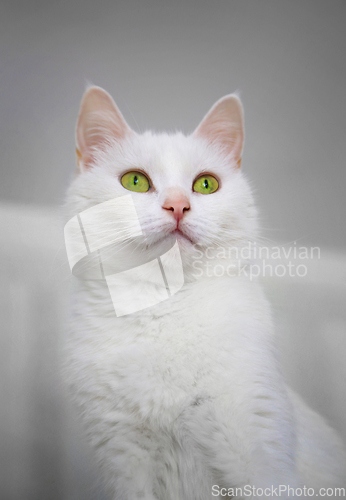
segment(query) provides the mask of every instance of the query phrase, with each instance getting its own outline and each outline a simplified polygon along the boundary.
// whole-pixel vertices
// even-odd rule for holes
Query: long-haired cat
[[[257,238],[256,210],[250,189],[240,167],[244,136],[242,104],[236,95],[227,95],[214,105],[191,135],[136,133],[127,124],[109,94],[99,87],[90,87],[82,100],[76,131],[78,172],[68,191],[66,208],[69,219],[76,217],[81,220],[92,207],[114,207],[104,215],[106,227],[118,218],[122,225],[121,251],[109,250],[108,257],[114,257],[116,279],[123,269],[130,271],[155,260],[156,269],[163,270],[160,256],[177,242],[184,283],[168,296],[154,294],[168,282],[150,282],[150,275],[138,274],[138,279],[118,285],[116,296],[125,307],[119,313],[110,286],[111,279],[75,278],[69,340],[69,376],[74,396],[112,497],[118,500],[205,500],[220,497],[260,495],[258,488],[268,488],[266,495],[276,497],[275,488],[285,485],[294,489],[345,486],[345,454],[336,434],[285,385],[277,359],[270,309],[259,285],[238,270],[232,255],[218,250],[230,248],[241,249]],[[126,230],[126,210],[117,210],[119,200],[130,200],[138,218],[140,237]],[[212,260],[213,266],[233,267],[234,273],[204,272]],[[101,218],[95,217],[93,226],[96,231]],[[295,495],[282,489],[282,498]]]

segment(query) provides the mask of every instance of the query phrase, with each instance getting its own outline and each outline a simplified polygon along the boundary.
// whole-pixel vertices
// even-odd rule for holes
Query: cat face
[[[239,245],[253,239],[256,231],[256,214],[250,190],[240,168],[243,139],[243,114],[239,99],[233,95],[225,97],[215,104],[192,135],[186,137],[180,133],[174,135],[145,133],[140,135],[130,129],[110,96],[104,90],[92,86],[83,97],[76,131],[78,174],[69,191],[68,206],[71,215],[108,200],[131,194],[135,204],[140,224],[145,238],[143,244],[147,249],[169,239],[177,239],[184,257],[196,248],[200,248]]]

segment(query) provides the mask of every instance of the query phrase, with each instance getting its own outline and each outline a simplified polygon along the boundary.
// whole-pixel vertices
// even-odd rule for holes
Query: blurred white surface
[[[67,401],[66,392],[61,383],[60,369],[70,274],[63,239],[63,224],[57,212],[51,209],[23,207],[3,204],[0,208],[0,239],[1,318],[0,353],[1,358],[0,455],[0,497],[7,500],[90,500],[107,498],[98,482],[98,475],[82,433]],[[268,295],[273,305],[284,370],[288,381],[311,405],[325,416],[346,440],[346,400],[345,396],[346,364],[344,360],[346,343],[346,256],[329,253],[321,249],[321,259],[306,262],[308,273],[305,278],[268,278],[264,280]]]
[[[1,286],[0,315],[1,319],[0,350],[0,399],[0,498],[6,500],[86,500],[103,499],[87,448],[79,434],[79,428],[70,409],[61,380],[61,366],[63,347],[64,325],[70,278],[70,273],[63,238],[63,223],[58,213],[50,208],[44,209],[4,205],[0,207],[0,272]]]

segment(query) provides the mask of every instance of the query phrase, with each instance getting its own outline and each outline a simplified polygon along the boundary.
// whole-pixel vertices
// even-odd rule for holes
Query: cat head
[[[241,163],[244,138],[243,111],[239,98],[235,95],[228,95],[216,102],[192,134],[187,137],[181,133],[172,134],[137,133],[130,128],[110,95],[101,88],[93,86],[86,91],[82,100],[76,128],[76,143],[78,172],[69,190],[67,204],[70,217],[100,203],[130,194],[134,200],[141,228],[145,237],[141,249],[152,248],[172,238],[177,239],[184,261],[197,248],[203,250],[209,248],[242,246],[255,239],[257,226],[255,209],[250,189],[240,167]]]

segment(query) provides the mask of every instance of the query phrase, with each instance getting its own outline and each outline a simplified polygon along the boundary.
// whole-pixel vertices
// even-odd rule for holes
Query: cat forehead
[[[182,175],[199,170],[217,169],[218,170],[229,169],[229,161],[204,140],[193,136],[186,136],[181,133],[171,134],[164,133],[160,134],[154,134],[151,132],[146,132],[140,136],[136,134],[128,145],[129,158],[130,162],[139,162],[139,167],[145,168],[151,171],[164,174],[181,173]]]
[[[186,169],[193,167],[193,161],[194,157],[193,152],[194,146],[194,142],[192,138],[188,138],[182,134],[178,133],[173,135],[165,134],[160,134],[158,135],[147,132],[139,138],[140,145],[147,153],[149,162],[153,168],[159,171],[167,171],[165,170],[175,171],[179,170],[186,171]]]

